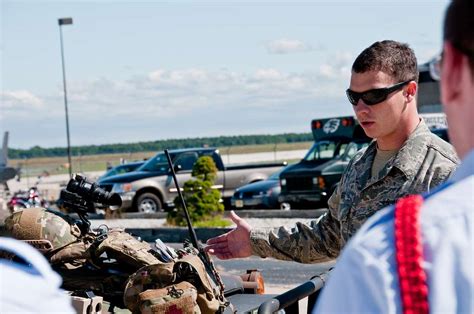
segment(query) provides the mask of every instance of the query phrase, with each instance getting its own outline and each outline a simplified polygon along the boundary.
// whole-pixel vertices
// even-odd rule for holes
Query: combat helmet
[[[24,209],[16,212],[9,216],[5,220],[5,228],[8,234],[12,237],[27,242],[44,253],[60,249],[78,240],[81,234],[79,227],[75,224],[68,221],[58,213],[41,207],[33,207]]]

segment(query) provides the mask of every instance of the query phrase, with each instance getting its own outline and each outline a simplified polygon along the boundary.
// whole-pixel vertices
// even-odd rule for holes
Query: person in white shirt
[[[474,243],[474,92],[474,0],[453,0],[448,7],[444,24],[444,41],[442,57],[438,58],[431,63],[432,76],[440,78],[442,103],[447,116],[450,139],[463,162],[448,183],[428,195],[424,195],[417,226],[421,245],[419,249],[421,256],[415,263],[422,273],[424,288],[419,289],[425,293],[426,308],[415,313],[474,313],[474,263],[473,259]],[[396,249],[396,237],[400,238],[400,233],[395,235],[394,218],[399,208],[397,203],[397,210],[392,206],[381,211],[366,222],[346,247],[338,261],[314,309],[314,313],[407,313],[410,306],[401,291],[408,287],[400,283],[403,272],[400,268],[399,255],[401,250]]]
[[[62,281],[61,277],[53,271],[45,258],[35,249],[26,243],[10,238],[0,238],[0,250],[4,255],[9,256],[13,255],[25,263],[16,262],[9,259],[0,258],[0,313],[75,313],[71,303],[71,297],[66,294],[66,292],[60,289]]]

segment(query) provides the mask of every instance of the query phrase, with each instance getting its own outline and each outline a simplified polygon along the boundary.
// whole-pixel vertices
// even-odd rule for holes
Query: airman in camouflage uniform
[[[308,263],[324,262],[336,258],[347,241],[359,228],[374,213],[404,196],[428,191],[447,179],[454,170],[459,161],[453,147],[433,134],[418,116],[416,98],[418,75],[417,62],[413,51],[407,45],[392,41],[376,42],[360,54],[353,64],[350,88],[346,92],[350,102],[359,121],[367,136],[375,139],[366,149],[356,154],[349,164],[336,190],[329,200],[329,212],[309,224],[298,223],[291,229],[286,227],[272,228],[253,228],[233,212],[231,217],[238,227],[228,233],[209,240],[207,250],[221,259],[225,259],[255,255]]]
[[[344,174],[337,189],[329,201],[329,211],[320,220],[312,222],[309,226],[301,223],[289,230],[284,227],[273,229],[254,229],[251,233],[252,248],[257,256],[271,256],[279,259],[294,260],[305,263],[323,262],[337,257],[344,244],[360,227],[364,222],[378,210],[392,204],[398,199],[404,196],[428,191],[448,178],[458,162],[456,155],[450,145],[431,132],[422,121],[395,156],[389,160],[377,177],[371,177],[371,168],[376,152],[376,141],[372,142],[367,149],[359,152],[353,157]]]

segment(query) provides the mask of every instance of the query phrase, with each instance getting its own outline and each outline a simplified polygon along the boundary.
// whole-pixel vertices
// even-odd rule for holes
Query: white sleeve
[[[399,299],[398,278],[396,272],[394,251],[392,247],[394,237],[391,237],[390,224],[382,223],[361,231],[348,244],[343,251],[322,292],[317,302],[314,313],[399,313],[401,309]]]
[[[27,313],[75,313],[71,304],[71,298],[60,287],[62,281],[59,275],[54,272],[44,257],[35,249],[23,242],[8,238],[0,238],[0,249],[4,251],[11,252],[31,265],[28,266],[0,258],[0,313]]]

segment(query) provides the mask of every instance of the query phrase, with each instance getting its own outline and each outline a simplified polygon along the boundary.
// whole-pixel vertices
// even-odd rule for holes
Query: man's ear
[[[407,85],[406,93],[408,101],[412,101],[415,97],[416,93],[417,93],[418,85],[414,80]]]
[[[449,41],[445,41],[444,45],[443,54],[442,66],[441,71],[441,91],[442,101],[445,105],[451,103],[456,100],[460,92],[463,66],[463,55],[456,49],[452,45]]]

